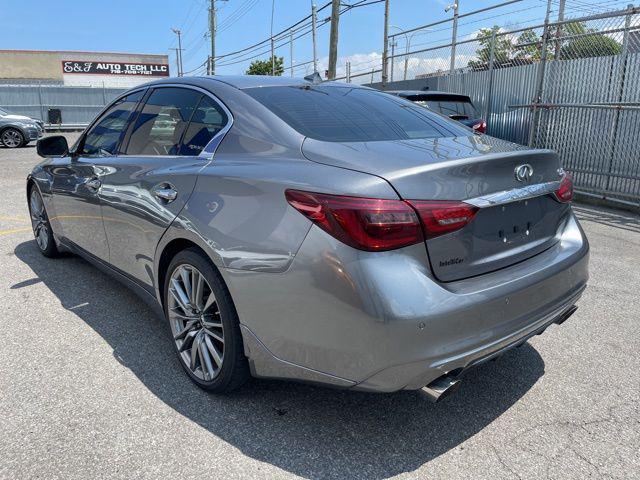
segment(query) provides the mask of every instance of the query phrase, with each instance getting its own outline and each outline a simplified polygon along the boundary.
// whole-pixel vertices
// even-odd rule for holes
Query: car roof
[[[213,76],[181,77],[171,77],[158,80],[149,83],[143,86],[150,86],[168,83],[190,83],[195,80],[199,83],[211,81],[212,82],[221,82],[239,89],[243,89],[261,87],[284,86],[293,86],[312,85],[313,83],[302,78],[281,76],[247,75],[217,75]],[[329,81],[323,81],[320,85],[325,86],[329,85],[356,88],[366,88],[361,86]]]
[[[468,100],[471,98],[467,95],[456,93],[439,91],[427,90],[387,90],[384,92],[388,93],[403,97],[412,97],[416,96],[427,97],[447,97],[451,99],[456,98],[462,100]]]

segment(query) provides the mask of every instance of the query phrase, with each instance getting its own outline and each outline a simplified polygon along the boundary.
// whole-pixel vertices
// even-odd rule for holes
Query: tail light
[[[574,189],[573,182],[571,176],[568,172],[564,172],[559,188],[554,192],[555,197],[559,202],[566,203],[571,202],[573,198]]]
[[[357,249],[368,251],[382,251],[395,249],[423,242],[425,238],[431,238],[460,229],[472,220],[478,208],[459,202],[444,202],[389,200],[332,195],[292,190],[285,190],[285,196],[289,204],[325,231],[340,241]]]
[[[419,220],[416,214],[408,204],[400,200],[377,199],[331,195],[291,190],[286,190],[285,196],[289,204],[335,238],[357,249],[369,251],[381,251],[394,249],[422,242],[423,238]]]
[[[472,221],[478,211],[478,207],[463,202],[453,201],[422,201],[416,200],[407,202],[418,212],[423,225],[425,238],[429,239],[455,231],[462,228]]]
[[[486,133],[486,122],[483,120],[473,125],[472,128],[475,132],[482,133]]]

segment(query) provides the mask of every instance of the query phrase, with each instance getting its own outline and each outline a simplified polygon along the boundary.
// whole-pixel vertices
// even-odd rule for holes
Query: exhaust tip
[[[575,305],[573,305],[557,318],[554,323],[558,325],[560,325],[565,322],[568,318],[574,314],[578,307]]]
[[[425,392],[432,402],[437,402],[447,397],[456,391],[461,386],[461,380],[447,374],[439,377],[421,389]]]

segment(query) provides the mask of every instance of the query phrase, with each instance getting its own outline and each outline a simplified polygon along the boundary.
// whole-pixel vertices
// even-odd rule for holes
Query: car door
[[[103,221],[99,196],[101,185],[101,177],[105,171],[105,161],[114,155],[124,136],[129,120],[143,96],[144,90],[130,94],[115,101],[88,129],[78,142],[74,152],[68,157],[52,163],[48,168],[52,178],[52,188],[55,216],[53,220],[59,231],[58,235],[64,240],[105,261],[109,260],[109,251]]]
[[[106,233],[110,248],[110,263],[149,289],[153,288],[153,267],[155,250],[163,234],[185,205],[195,186],[198,173],[212,159],[210,154],[201,153],[210,140],[224,129],[230,118],[226,109],[204,91],[194,87],[178,86],[163,86],[154,88],[145,101],[136,120],[132,124],[120,154],[108,160],[109,169],[101,178],[102,184],[100,192]]]

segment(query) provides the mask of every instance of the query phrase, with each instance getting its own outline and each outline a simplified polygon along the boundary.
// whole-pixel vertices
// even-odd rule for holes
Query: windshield
[[[357,142],[448,137],[469,135],[467,130],[425,109],[391,95],[368,89],[348,87],[320,85],[306,86],[257,87],[242,90],[264,105],[302,135],[322,141],[339,142]]]

